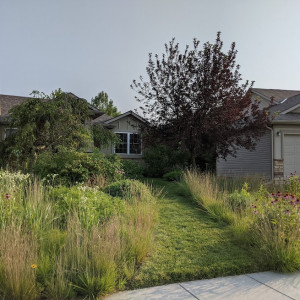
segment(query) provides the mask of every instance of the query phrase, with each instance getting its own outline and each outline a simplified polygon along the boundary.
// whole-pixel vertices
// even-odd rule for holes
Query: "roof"
[[[290,90],[272,89],[253,88],[252,87],[251,91],[259,96],[260,96],[268,100],[271,100],[271,97],[273,97],[276,104],[287,98],[300,94],[300,90]]]
[[[3,117],[7,117],[9,114],[9,110],[13,107],[19,105],[23,102],[30,98],[30,97],[15,96],[9,95],[4,95],[0,94],[0,116]]]
[[[291,109],[296,106],[300,104],[300,92],[299,94],[288,98],[283,100],[283,101],[276,105],[274,105],[269,109],[271,113],[272,112],[284,112]]]
[[[104,122],[109,120],[113,118],[105,114],[102,115],[93,120],[92,121],[93,124],[105,123]]]
[[[269,112],[273,115],[274,115],[273,123],[290,122],[299,122],[300,120],[300,113],[296,113],[292,111],[300,106],[300,94],[297,95],[293,96],[283,100],[278,104],[272,106],[269,110]]]
[[[124,113],[116,117],[110,119],[106,121],[105,120],[105,124],[109,124],[120,119],[129,115],[132,115],[133,116],[139,120],[144,123],[146,123],[146,120],[137,114],[130,110],[130,111]]]
[[[4,95],[0,94],[0,117],[2,121],[9,116],[9,110],[15,106],[19,105],[28,99],[33,98],[31,97],[18,96],[8,95]],[[103,115],[104,113],[95,107],[88,103],[88,105],[92,113],[97,117]],[[68,95],[80,99],[82,99],[77,96],[71,93],[65,93]]]
[[[131,115],[142,122],[142,123],[146,123],[146,120],[144,119],[140,116],[132,111],[128,111],[116,117],[111,117],[105,114],[97,118],[92,121],[92,124],[101,124],[104,128],[111,129],[115,127],[114,123],[113,125],[112,123],[125,117]]]

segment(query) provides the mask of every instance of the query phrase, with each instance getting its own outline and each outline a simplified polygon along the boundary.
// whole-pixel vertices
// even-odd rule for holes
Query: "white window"
[[[12,135],[16,134],[17,130],[17,128],[5,128],[5,130],[4,139],[5,139],[11,135]]]
[[[120,133],[116,133],[120,140],[120,143],[115,146],[115,153],[122,154],[132,154],[141,155],[142,151],[141,135],[138,133],[126,133],[118,132]]]

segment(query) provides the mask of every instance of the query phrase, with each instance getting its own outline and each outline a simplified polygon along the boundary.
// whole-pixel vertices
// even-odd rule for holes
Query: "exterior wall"
[[[285,179],[286,179],[284,175],[284,151],[285,135],[290,134],[300,134],[300,126],[298,125],[273,124],[273,128],[274,150],[274,168],[276,163],[278,166],[277,170],[274,169],[274,179],[277,181],[281,181]]]
[[[110,125],[114,125],[115,127],[110,130],[116,133],[118,132],[129,133],[139,133],[140,131],[140,127],[142,124],[139,120],[129,115],[114,122],[110,123]],[[119,155],[124,159],[128,159],[137,160],[142,159],[142,155],[130,154],[117,154]],[[113,154],[114,152],[114,145],[110,145],[112,146],[106,148],[102,148],[101,151],[105,154]]]
[[[255,151],[250,151],[243,148],[239,149],[236,157],[229,156],[226,160],[222,159],[217,159],[216,169],[218,175],[237,177],[238,176],[243,176],[259,174],[260,175],[265,176],[270,179],[272,178],[272,131],[268,129],[266,133],[258,142]]]
[[[275,124],[273,125],[274,143],[274,159],[284,159],[283,148],[284,140],[284,136],[287,134],[300,134],[300,126],[298,125],[293,125]]]

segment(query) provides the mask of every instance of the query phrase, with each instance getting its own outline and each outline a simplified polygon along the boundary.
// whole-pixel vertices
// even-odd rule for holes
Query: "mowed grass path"
[[[183,195],[180,188],[177,183],[166,182],[160,179],[155,179],[147,181],[156,188],[160,188],[164,187],[164,196],[158,202],[159,214],[156,226],[155,238],[150,255],[141,267],[131,283],[131,288],[136,288],[152,286],[176,282],[200,279],[262,271],[256,262],[254,257],[251,257],[247,250],[242,248],[238,245],[234,244],[228,227],[213,220],[194,203],[188,197]]]

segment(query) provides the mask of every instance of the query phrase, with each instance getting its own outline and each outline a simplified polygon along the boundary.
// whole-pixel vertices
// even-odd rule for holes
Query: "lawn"
[[[156,223],[156,230],[155,241],[153,245],[151,253],[139,270],[137,274],[131,282],[131,288],[137,288],[190,280],[208,278],[245,273],[250,272],[262,271],[261,267],[257,264],[255,258],[251,257],[248,251],[233,242],[229,227],[219,222],[214,221],[208,214],[197,207],[197,206],[188,195],[184,195],[183,191],[177,183],[165,181],[161,179],[148,180],[154,187],[164,189],[163,196],[159,199],[158,204],[159,216]]]

